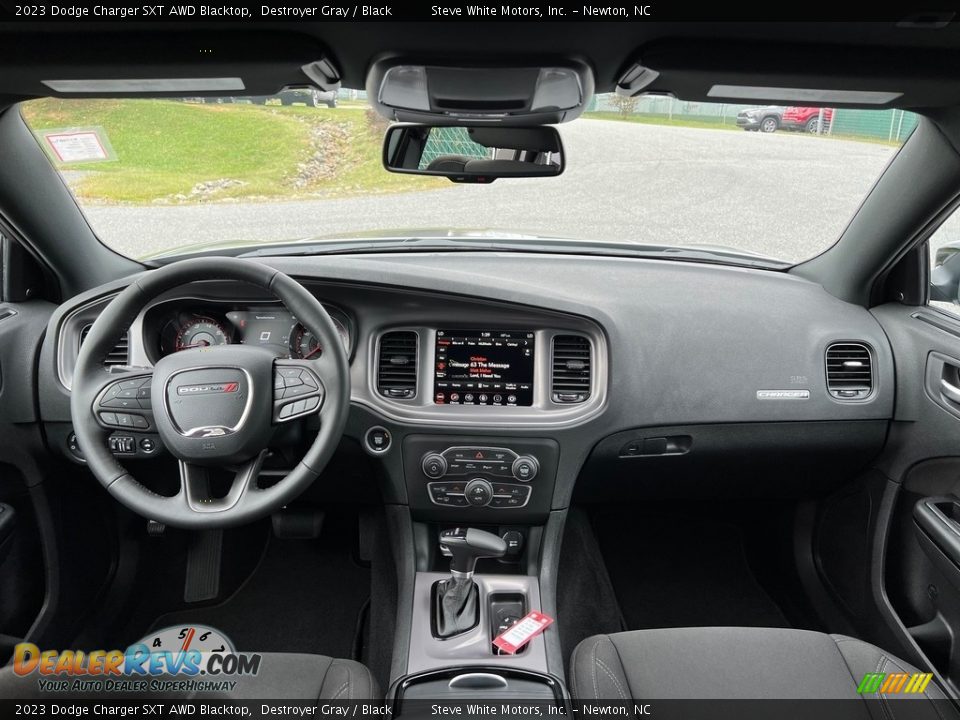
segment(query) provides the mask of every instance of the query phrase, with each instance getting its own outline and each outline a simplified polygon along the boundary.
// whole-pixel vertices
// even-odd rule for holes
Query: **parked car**
[[[272,97],[279,98],[282,106],[289,106],[299,102],[311,107],[316,107],[321,104],[325,104],[329,108],[335,108],[337,104],[337,91],[323,91],[316,88],[306,87],[286,88],[277,95]],[[265,105],[270,96],[253,96],[248,99],[254,104]]]
[[[745,131],[758,131],[766,133],[771,133],[780,128],[783,111],[783,107],[777,106],[766,106],[764,107],[752,108],[744,110],[738,113],[736,121],[738,127],[742,127]]]
[[[821,108],[817,107],[807,107],[791,106],[784,110],[781,119],[781,125],[784,129],[805,131],[813,133],[820,132],[826,132],[829,128],[833,118],[833,109],[824,107],[822,119],[823,127],[819,127],[821,120],[820,114]]]

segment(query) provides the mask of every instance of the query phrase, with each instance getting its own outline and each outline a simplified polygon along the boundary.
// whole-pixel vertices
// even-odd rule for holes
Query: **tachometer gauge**
[[[229,340],[225,329],[217,322],[208,318],[196,318],[184,324],[179,330],[176,337],[175,346],[176,351],[195,348],[229,344]]]
[[[161,653],[165,651],[172,653],[184,653],[190,651],[196,651],[202,653],[235,653],[232,642],[216,629],[202,625],[170,626],[162,630],[148,634],[140,642],[148,648],[151,653]]]
[[[318,356],[322,351],[318,338],[298,322],[290,332],[290,358],[307,359]],[[331,317],[345,349],[349,351],[349,332],[344,324],[337,317]]]

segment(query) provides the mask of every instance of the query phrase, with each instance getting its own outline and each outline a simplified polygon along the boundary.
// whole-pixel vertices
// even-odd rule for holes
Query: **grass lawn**
[[[61,165],[75,193],[84,201],[104,203],[175,203],[229,200],[272,200],[378,192],[395,192],[445,186],[433,178],[415,178],[386,172],[381,165],[382,128],[360,108],[321,108],[265,106],[246,104],[203,104],[164,100],[72,100],[46,99],[23,104],[23,114],[33,130],[79,127],[102,127],[117,159],[94,163]],[[215,183],[213,191],[193,191],[200,183]]]

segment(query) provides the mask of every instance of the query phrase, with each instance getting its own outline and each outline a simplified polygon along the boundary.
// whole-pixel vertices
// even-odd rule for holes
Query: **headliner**
[[[683,99],[708,101],[707,92],[714,83],[821,88],[881,90],[904,93],[893,105],[918,109],[960,106],[960,28],[953,24],[940,29],[903,28],[892,22],[766,22],[748,23],[562,22],[308,22],[249,22],[195,23],[126,23],[94,22],[70,23],[7,23],[0,27],[0,91],[9,101],[54,94],[39,82],[44,79],[84,78],[242,76],[250,94],[272,94],[285,85],[305,82],[300,67],[324,54],[330,56],[341,71],[344,88],[363,88],[370,61],[383,54],[401,55],[414,60],[477,64],[493,62],[543,65],[566,56],[583,59],[595,69],[598,92],[610,92],[621,73],[638,59],[662,73],[650,90],[673,93]],[[201,47],[214,50],[201,55]]]

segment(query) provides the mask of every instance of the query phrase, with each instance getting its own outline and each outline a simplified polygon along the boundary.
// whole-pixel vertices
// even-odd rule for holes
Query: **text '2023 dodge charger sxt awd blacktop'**
[[[960,241],[960,30],[940,13],[857,22],[655,22],[644,5],[616,23],[575,8],[542,7],[543,23],[476,12],[435,21],[430,7],[405,6],[399,22],[370,22],[361,11],[336,24],[240,3],[237,18],[156,10],[157,19],[51,18],[50,4],[4,10],[0,40],[0,714],[319,715],[384,716],[957,717],[960,666]],[[774,132],[801,110],[805,132]]]

